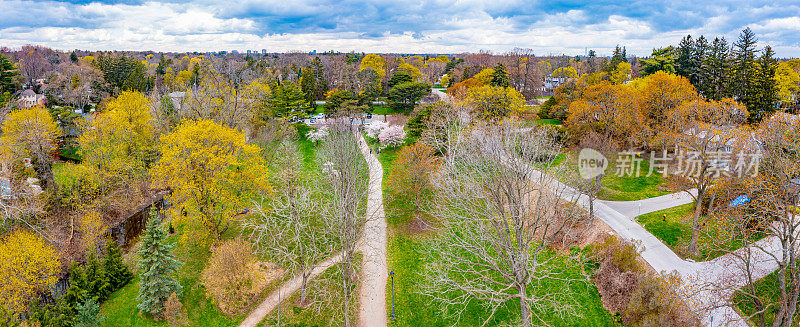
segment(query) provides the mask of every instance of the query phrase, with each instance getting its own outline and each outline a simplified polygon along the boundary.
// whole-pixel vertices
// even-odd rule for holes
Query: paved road
[[[358,139],[360,148],[368,164],[369,170],[369,179],[367,209],[367,218],[364,228],[364,234],[361,240],[360,248],[362,253],[361,288],[359,296],[359,325],[363,327],[385,327],[387,323],[386,296],[386,288],[388,276],[388,268],[386,253],[387,235],[385,215],[383,203],[382,180],[384,172],[381,164],[371,152],[362,135],[358,133]]]
[[[697,189],[692,189],[688,191],[669,194],[662,196],[635,201],[613,201],[599,200],[596,202],[601,202],[627,217],[632,219],[640,215],[662,210],[677,206],[694,202],[694,197],[697,193]]]

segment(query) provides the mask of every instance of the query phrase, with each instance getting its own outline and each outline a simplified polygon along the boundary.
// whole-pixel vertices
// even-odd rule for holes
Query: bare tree
[[[270,198],[266,209],[263,203],[255,203],[256,214],[244,224],[251,230],[250,237],[259,253],[273,257],[276,262],[291,272],[299,273],[302,277],[299,306],[307,305],[306,288],[315,265],[332,254],[333,246],[321,226],[322,222],[319,212],[319,204],[314,188],[312,176],[304,176],[301,157],[295,142],[285,141],[276,150],[276,161],[274,165],[277,177],[273,183],[276,193]]]
[[[714,208],[712,215],[717,221],[714,225],[723,227],[708,231],[714,250],[725,253],[727,271],[710,285],[711,290],[732,296],[728,305],[746,303],[748,318],[758,326],[788,327],[796,325],[798,317],[797,309],[800,302],[800,262],[798,257],[800,248],[800,220],[797,215],[796,207],[800,198],[800,186],[797,182],[800,170],[800,123],[791,115],[780,114],[762,123],[757,134],[763,151],[763,160],[758,167],[758,175],[735,178],[733,182],[718,187],[734,194]],[[749,201],[733,206],[728,205],[728,199],[737,194],[749,194]],[[773,289],[777,296],[775,302],[764,296],[764,290]],[[731,250],[731,244],[747,244],[742,249]],[[761,279],[771,273],[776,274],[774,279]],[[766,286],[755,284],[759,280],[763,283],[771,283]]]
[[[572,243],[573,232],[584,223],[583,215],[574,203],[573,193],[555,179],[558,167],[550,165],[556,154],[551,150],[559,148],[550,135],[542,130],[521,133],[516,124],[505,122],[500,125],[480,125],[459,136],[462,140],[450,147],[440,175],[434,182],[437,187],[436,207],[432,213],[440,220],[439,237],[431,242],[430,280],[424,291],[458,317],[472,300],[476,300],[485,305],[491,312],[485,319],[484,324],[490,321],[498,309],[510,301],[519,301],[521,324],[526,327],[541,319],[536,312],[548,311],[561,315],[568,314],[575,303],[568,284],[584,277],[573,278],[565,273],[571,264],[580,264],[580,258],[558,255],[551,251],[554,247]],[[561,290],[541,292],[539,288],[545,283],[556,280],[566,285]],[[535,167],[540,165],[544,173]]]
[[[351,300],[355,283],[356,271],[355,256],[357,243],[363,233],[366,216],[366,201],[368,177],[366,162],[361,154],[357,140],[349,120],[343,119],[329,126],[329,132],[318,151],[320,165],[323,169],[324,178],[323,189],[327,195],[327,202],[322,211],[327,230],[331,232],[338,241],[336,247],[342,254],[342,260],[338,267],[340,272],[343,294],[342,316],[344,320],[344,326],[352,326],[351,317],[353,313],[353,304]]]
[[[617,144],[608,134],[602,135],[591,131],[581,138],[579,145],[584,149],[591,149],[598,152],[604,156],[607,162],[618,148]],[[589,178],[582,178],[576,179],[578,182],[578,187],[583,193],[587,195],[589,204],[589,218],[593,217],[595,200],[597,199],[602,188],[602,183],[605,176],[605,170],[601,170],[596,176]]]

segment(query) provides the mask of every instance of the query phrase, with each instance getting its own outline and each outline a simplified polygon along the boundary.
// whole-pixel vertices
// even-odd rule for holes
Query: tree
[[[708,99],[713,100],[719,100],[723,97],[728,95],[728,86],[730,83],[729,67],[730,63],[728,59],[730,50],[725,38],[715,38],[710,47],[701,65],[700,80],[697,86],[700,93]]]
[[[359,70],[362,71],[367,69],[371,69],[377,73],[380,79],[383,79],[386,74],[386,69],[385,71],[386,64],[385,60],[381,56],[377,54],[367,54],[361,61]]]
[[[109,102],[106,111],[98,115],[85,126],[82,134],[78,140],[81,149],[82,163],[91,169],[94,174],[100,178],[102,190],[104,194],[122,185],[127,185],[146,176],[147,168],[151,163],[155,145],[150,107],[151,103],[141,92],[121,92],[119,96]]]
[[[52,170],[53,160],[51,154],[56,148],[56,142],[60,132],[55,122],[47,110],[41,107],[35,107],[27,109],[21,109],[11,112],[3,123],[2,128],[3,132],[2,143],[10,145],[10,152],[5,154],[18,158],[31,156],[33,166],[38,176],[42,188],[55,190],[57,189]]]
[[[553,178],[557,166],[548,164],[555,158],[553,137],[543,130],[519,133],[517,124],[507,123],[499,124],[481,124],[470,129],[447,151],[448,155],[435,182],[437,186],[433,215],[439,220],[439,235],[427,253],[430,270],[429,277],[423,292],[442,305],[446,313],[458,314],[474,301],[486,306],[490,310],[483,323],[490,322],[498,308],[514,303],[514,310],[520,310],[520,325],[527,326],[541,322],[533,310],[551,313],[562,317],[570,313],[576,300],[570,287],[544,290],[540,287],[556,280],[574,280],[562,274],[569,266],[581,264],[578,257],[567,254],[554,255],[548,252],[548,248],[557,244],[567,246],[573,242],[584,215],[575,206],[573,200]],[[540,173],[532,163],[539,162],[546,169]]]
[[[10,94],[14,93],[18,89],[19,83],[19,78],[20,78],[18,70],[4,54],[0,54],[0,95],[7,92]]]
[[[695,255],[699,254],[698,241],[705,222],[701,217],[703,205],[708,190],[716,178],[725,173],[719,165],[718,153],[722,152],[731,147],[735,141],[742,142],[748,138],[742,130],[738,129],[738,125],[745,122],[749,113],[746,108],[730,98],[719,101],[707,101],[700,99],[685,103],[667,112],[667,123],[656,137],[656,144],[673,147],[679,152],[674,155],[681,160],[693,160],[697,165],[696,169],[684,167],[679,167],[677,172],[668,178],[672,188],[679,191],[693,188],[697,189],[697,194],[693,195],[695,202],[695,211],[692,218],[692,237],[686,250]]]
[[[581,140],[589,134],[596,133],[604,140],[606,136],[625,144],[638,144],[647,139],[649,127],[646,113],[641,110],[640,95],[628,87],[620,85],[612,85],[606,82],[591,86],[583,92],[583,96],[569,105],[569,116],[566,122],[567,128],[576,140]]]
[[[220,309],[227,313],[235,313],[250,304],[251,299],[262,291],[267,282],[259,269],[255,258],[252,252],[252,246],[249,242],[238,240],[233,240],[224,242],[215,248],[207,265],[202,274],[202,282],[206,290],[213,298]]]
[[[748,27],[741,32],[737,41],[733,44],[732,51],[733,60],[730,67],[731,82],[729,86],[729,91],[735,100],[742,102],[748,107],[748,110],[752,110],[756,91],[755,83],[753,78],[756,74],[755,58],[757,40],[752,30]]]
[[[424,96],[431,92],[431,86],[427,84],[414,82],[405,82],[407,83],[396,84],[390,91],[388,97],[389,105],[397,110],[409,112],[413,110],[419,100]]]
[[[314,266],[332,253],[332,243],[330,238],[320,226],[323,226],[318,201],[314,198],[318,195],[314,187],[314,176],[309,176],[303,172],[302,158],[295,142],[281,142],[277,150],[274,184],[276,192],[274,196],[268,199],[268,206],[257,203],[255,213],[245,222],[245,226],[251,229],[250,238],[254,243],[256,253],[273,256],[275,263],[291,272],[298,272],[302,277],[299,302],[301,306],[307,304],[307,286]]]
[[[76,309],[77,313],[74,326],[77,327],[100,327],[103,322],[106,321],[104,317],[100,315],[100,305],[94,299],[90,298],[84,302],[78,305]]]
[[[389,88],[393,88],[396,85],[406,83],[413,82],[413,78],[407,72],[403,71],[398,71],[392,75],[387,84]]]
[[[39,292],[47,291],[57,281],[60,270],[60,265],[56,249],[41,238],[26,230],[15,230],[4,235],[0,241],[0,308],[5,314],[15,315],[25,312],[29,304]]]
[[[335,236],[336,250],[342,253],[342,259],[337,266],[341,279],[341,287],[343,298],[337,305],[342,312],[337,316],[343,317],[344,326],[351,326],[350,317],[353,313],[353,306],[351,296],[354,290],[355,264],[355,255],[357,243],[362,234],[366,216],[365,199],[367,192],[368,172],[352,127],[348,122],[340,122],[330,126],[330,132],[318,151],[319,166],[323,168],[323,187],[322,191],[329,195],[329,199],[323,209],[324,228]]]
[[[777,108],[776,104],[778,100],[777,95],[778,90],[775,78],[778,61],[774,57],[774,52],[770,46],[766,46],[763,51],[762,54],[755,64],[756,71],[756,75],[754,79],[755,86],[754,87],[755,92],[749,110],[751,111],[750,122],[758,122],[774,113]]]
[[[476,116],[489,120],[500,120],[510,115],[522,112],[524,108],[524,97],[514,89],[510,87],[498,87],[485,85],[468,89],[465,103],[473,112]]]
[[[249,205],[249,199],[256,198],[270,191],[270,187],[267,178],[267,168],[258,146],[247,144],[245,135],[233,129],[219,125],[209,120],[185,121],[173,132],[162,137],[162,142],[160,147],[161,157],[151,170],[151,176],[158,187],[171,188],[170,201],[173,205],[173,214],[193,232],[184,234],[185,239],[201,242],[217,239],[228,229],[230,217]]]
[[[150,211],[150,217],[147,222],[147,226],[141,240],[138,254],[139,258],[138,265],[140,281],[137,299],[137,308],[149,315],[158,317],[163,314],[166,301],[172,293],[181,294],[182,290],[181,284],[171,276],[183,265],[175,258],[171,251],[174,245],[166,244],[166,233],[159,226],[161,221],[158,210],[154,207]]]
[[[106,248],[106,253],[103,259],[103,267],[108,277],[108,281],[111,289],[114,290],[120,289],[133,279],[133,275],[123,261],[121,249],[117,245],[115,241],[109,241]]]
[[[688,35],[682,39],[677,49],[676,68],[675,73],[688,79],[693,84],[697,81],[693,78],[695,77],[699,66],[695,56],[696,49],[695,42],[691,35]]]
[[[268,98],[267,102],[270,108],[270,111],[273,117],[287,118],[304,111],[308,106],[307,99],[304,95],[302,90],[296,85],[290,82],[285,82],[275,86]]]
[[[500,87],[509,87],[510,83],[507,71],[505,66],[501,63],[494,67],[494,70],[491,76],[491,80],[489,84],[493,86]]]
[[[387,177],[387,199],[392,203],[396,203],[392,207],[397,208],[399,214],[405,216],[412,214],[414,219],[419,219],[420,213],[426,210],[429,202],[434,192],[434,187],[431,181],[431,177],[438,172],[441,160],[435,156],[435,149],[423,143],[417,143],[401,148],[394,162],[396,164]]]
[[[331,93],[327,98],[324,107],[326,114],[335,116],[340,112],[342,104],[347,101],[351,101],[356,100],[355,96],[352,92],[344,90],[338,90]]]
[[[697,99],[699,96],[694,88],[688,79],[681,76],[669,74],[662,72],[657,73],[635,80],[630,83],[631,87],[640,92],[640,109],[645,116],[649,126],[649,130],[644,132],[651,134],[641,137],[643,144],[650,138],[654,136],[656,132],[662,130],[662,126],[669,120],[667,113],[682,104]]]
[[[381,143],[397,147],[405,142],[406,134],[402,125],[393,125],[383,129],[378,136]]]
[[[789,61],[783,61],[778,63],[775,74],[775,79],[777,90],[777,98],[781,103],[783,107],[789,107],[798,102],[798,94],[800,94],[800,68],[795,69]],[[800,65],[800,59],[797,64]]]
[[[152,81],[147,75],[147,67],[140,61],[134,58],[129,58],[124,55],[119,55],[102,54],[96,58],[95,63],[99,69],[103,72],[104,78],[109,84],[112,89],[108,93],[117,94],[122,91],[135,91],[144,92],[149,91],[152,85]]]
[[[667,47],[653,50],[650,57],[641,59],[638,61],[642,64],[641,75],[644,76],[654,74],[655,72],[662,71],[672,74],[676,74],[676,67],[677,50],[672,45]]]

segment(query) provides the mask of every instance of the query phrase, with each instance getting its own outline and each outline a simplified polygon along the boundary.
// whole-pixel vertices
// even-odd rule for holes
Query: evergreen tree
[[[730,69],[731,81],[729,88],[730,94],[737,100],[744,103],[747,107],[751,111],[755,103],[753,95],[755,91],[754,75],[756,75],[755,61],[757,40],[754,33],[749,28],[745,28],[741,33],[738,40],[733,45],[732,53],[733,59]]]
[[[105,319],[105,318],[100,315],[100,306],[95,300],[90,298],[84,302],[78,305],[76,309],[77,313],[75,317],[75,322],[74,327],[99,327]]]
[[[88,298],[92,298],[97,299],[98,302],[104,302],[113,290],[110,285],[108,276],[103,266],[97,259],[93,253],[88,259],[85,270],[85,276],[88,289]]]
[[[86,270],[76,263],[71,265],[69,273],[69,287],[63,297],[66,303],[67,303],[73,308],[78,304],[83,302],[90,297],[90,286],[86,276]]]
[[[407,73],[408,72],[402,71],[398,71],[389,79],[388,83],[388,87],[391,88],[398,84],[412,82],[413,80],[412,76]]]
[[[756,123],[769,116],[776,111],[777,93],[777,87],[775,79],[776,68],[778,63],[774,56],[774,52],[770,46],[766,46],[756,63],[756,74],[754,83],[755,91],[753,95],[752,108],[749,109],[751,114],[749,118],[751,122]]]
[[[74,63],[78,61],[78,58],[75,52],[73,50],[70,54],[70,58],[71,62],[72,62]]]
[[[687,35],[687,36],[683,38],[678,46],[676,64],[676,73],[681,76],[685,77],[691,81],[691,77],[694,76],[696,67],[692,64],[694,63],[693,57],[695,53],[695,43],[691,35]]]
[[[509,87],[510,83],[508,75],[505,65],[501,63],[494,67],[494,71],[491,76],[490,85],[494,86],[505,87]]]
[[[619,63],[628,61],[626,55],[626,48],[621,46],[617,45],[612,55],[611,61],[604,67],[603,71],[607,72],[611,72],[615,70],[619,64]]]
[[[699,92],[708,99],[715,100],[719,100],[724,97],[728,96],[727,87],[730,83],[729,70],[729,58],[730,50],[727,42],[724,37],[721,38],[715,38],[710,47],[707,54],[704,59],[701,67],[700,80],[698,87]]]
[[[103,266],[108,276],[109,283],[112,290],[113,291],[120,289],[133,279],[133,275],[126,265],[123,263],[121,250],[114,241],[109,241],[106,250],[106,255],[104,258]]]
[[[702,65],[704,61],[708,54],[710,47],[706,38],[701,35],[695,42],[692,55],[689,62],[690,62],[692,73],[689,78],[691,83],[697,87],[701,84],[702,72]]]
[[[139,310],[154,316],[163,314],[164,305],[171,293],[181,294],[182,288],[179,282],[171,277],[178,269],[181,264],[171,252],[173,245],[166,243],[166,232],[159,227],[160,221],[157,209],[152,207],[150,213],[145,233],[142,238],[138,266],[140,273],[140,288],[137,298]]]
[[[18,84],[20,77],[18,70],[10,60],[4,54],[0,53],[0,94],[7,92],[10,93],[14,93],[17,89]]]
[[[309,106],[314,107],[316,98],[316,86],[315,73],[314,75],[311,65],[303,69],[300,84],[301,89],[305,96],[306,101],[308,101]]]

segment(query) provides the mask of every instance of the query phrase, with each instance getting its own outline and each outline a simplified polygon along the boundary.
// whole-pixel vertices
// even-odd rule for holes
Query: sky
[[[626,46],[629,54],[646,56],[655,48],[677,43],[686,35],[726,38],[732,42],[743,28],[750,27],[757,35],[760,47],[770,44],[780,57],[800,57],[800,0],[745,1],[707,0],[676,1],[636,0],[547,1],[533,0],[438,0],[424,1],[390,0],[365,1],[361,0],[326,1],[322,0],[140,1],[135,0],[103,1],[65,0],[59,1],[0,0],[0,46],[17,47],[27,44],[43,45],[59,49],[184,51],[257,50],[266,49],[270,52],[326,50],[391,53],[458,53],[484,50],[501,53],[519,48],[532,49],[536,55],[580,55],[593,48],[601,56],[609,55],[617,44]]]

